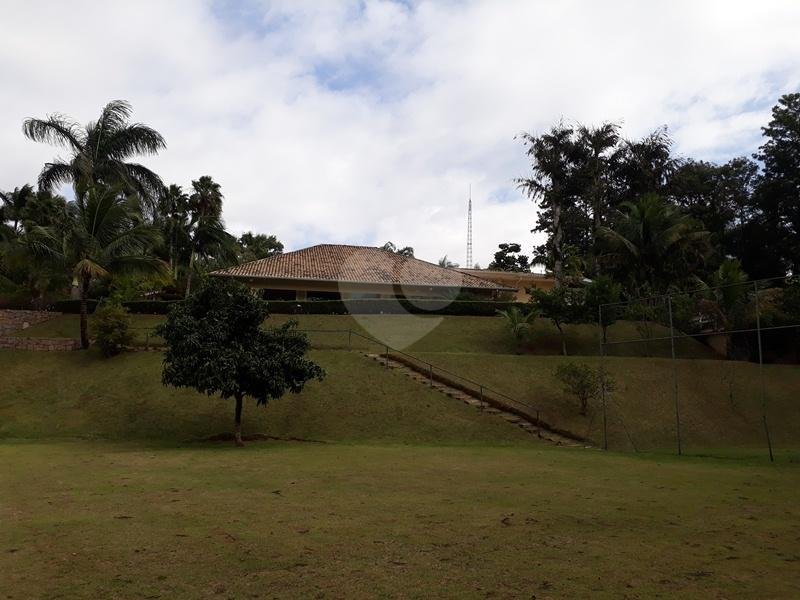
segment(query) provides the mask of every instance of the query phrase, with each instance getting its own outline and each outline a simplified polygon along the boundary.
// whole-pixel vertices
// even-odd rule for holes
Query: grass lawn
[[[153,352],[128,353],[105,361],[95,349],[85,352],[50,353],[0,350],[4,376],[0,378],[0,438],[26,438],[83,437],[121,440],[146,439],[185,441],[233,431],[233,402],[161,385],[161,354]],[[483,415],[475,409],[432,390],[355,353],[325,350],[312,352],[311,357],[326,369],[328,375],[324,382],[312,381],[300,395],[288,395],[261,408],[246,400],[243,419],[244,434],[260,433],[278,437],[350,442],[462,444],[536,444],[535,438],[496,416]]]
[[[354,598],[358,597],[561,598],[797,598],[800,594],[800,507],[797,502],[800,466],[726,461],[623,456],[596,451],[537,448],[440,448],[258,443],[239,450],[227,445],[180,447],[113,445],[98,442],[16,443],[0,442],[0,595],[4,598]]]
[[[751,452],[765,454],[766,445],[762,419],[758,364],[732,361],[676,360],[682,429],[683,448],[686,452],[736,454]],[[585,362],[597,366],[600,360],[596,357],[484,355],[473,353],[417,353],[420,357],[446,369],[465,374],[506,394],[541,408],[543,418],[553,424],[602,443],[602,420],[599,403],[592,403],[587,417],[581,417],[577,400],[567,395],[552,374],[557,365],[568,362]],[[671,451],[675,449],[675,412],[673,396],[673,365],[670,360],[657,358],[610,357],[604,362],[617,383],[617,389],[608,398],[609,446],[620,450]],[[764,365],[770,428],[775,448],[780,450],[800,451],[800,410],[797,403],[800,389],[800,365]]]

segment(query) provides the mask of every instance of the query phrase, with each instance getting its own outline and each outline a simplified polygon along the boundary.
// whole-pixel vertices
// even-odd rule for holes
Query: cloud
[[[524,130],[541,131],[562,117],[588,123],[623,119],[625,136],[636,137],[667,123],[680,153],[716,160],[753,152],[777,96],[800,87],[800,6],[792,0],[688,2],[531,2],[258,2],[18,3],[4,9],[4,35],[0,40],[0,75],[5,91],[0,97],[0,190],[35,180],[41,165],[59,151],[24,140],[19,129],[24,118],[59,111],[88,122],[110,98],[125,98],[134,104],[135,117],[164,133],[169,148],[160,156],[142,160],[170,182],[185,184],[206,173],[219,180],[226,196],[225,216],[230,229],[276,233],[291,249],[324,241],[381,244],[387,240],[416,247],[419,256],[433,261],[443,255],[463,262],[466,233],[466,195],[473,185],[475,258],[485,266],[499,241],[518,241],[530,248],[536,208],[515,189],[512,180],[528,171],[523,149],[514,136]]]

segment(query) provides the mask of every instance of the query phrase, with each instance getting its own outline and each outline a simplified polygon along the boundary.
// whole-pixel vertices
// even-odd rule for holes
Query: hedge
[[[497,310],[504,310],[516,305],[524,310],[529,306],[524,303],[493,301],[455,301],[443,305],[442,301],[435,300],[379,299],[351,299],[353,300],[268,301],[269,312],[276,314],[318,314],[322,315],[371,314],[422,314],[476,316],[495,316]],[[176,301],[150,300],[122,302],[123,306],[134,314],[167,314]],[[80,300],[65,300],[53,303],[49,309],[54,311],[73,314],[80,313]],[[87,300],[89,313],[93,313],[99,302],[95,300]]]
[[[168,301],[129,301],[122,303],[123,307],[127,308],[131,314],[167,314],[172,306],[176,302]],[[72,300],[67,300],[57,301],[50,305],[49,310],[57,312],[72,314],[76,314],[80,313],[80,300]],[[100,301],[93,299],[87,301],[87,309],[90,314],[94,312]]]
[[[497,309],[502,310],[515,306],[522,308],[528,307],[523,303],[492,301],[454,301],[443,305],[442,301],[434,300],[418,300],[410,301],[406,299],[353,299],[345,301],[337,300],[303,301],[268,301],[269,312],[276,314],[405,314],[461,315],[466,316],[495,316]]]

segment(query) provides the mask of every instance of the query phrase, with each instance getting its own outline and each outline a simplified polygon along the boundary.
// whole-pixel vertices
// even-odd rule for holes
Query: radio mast
[[[468,212],[467,235],[466,258],[466,263],[465,267],[470,269],[473,268],[472,227],[472,212],[471,189],[471,183],[469,187]]]

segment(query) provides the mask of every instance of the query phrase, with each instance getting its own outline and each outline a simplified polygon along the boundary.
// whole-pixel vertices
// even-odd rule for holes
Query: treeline
[[[71,287],[82,299],[113,296],[123,302],[144,298],[180,298],[190,292],[193,280],[209,271],[282,252],[283,244],[273,235],[247,233],[237,238],[226,231],[222,215],[224,198],[220,185],[209,176],[201,176],[185,187],[164,184],[157,174],[131,159],[154,154],[166,148],[166,142],[158,132],[148,126],[130,121],[132,107],[124,101],[114,101],[105,106],[98,120],[83,126],[59,114],[25,120],[22,132],[31,140],[59,146],[69,152],[66,160],[57,159],[42,168],[36,188],[28,183],[0,195],[0,297],[6,305],[38,307],[65,296]],[[75,199],[69,201],[55,193],[62,184],[71,184]]]
[[[737,157],[722,165],[674,155],[672,141],[663,128],[639,140],[623,140],[618,123],[606,123],[596,127],[560,123],[541,135],[526,133],[521,136],[532,165],[531,173],[517,180],[519,186],[540,208],[534,231],[547,234],[547,242],[534,248],[529,262],[542,265],[552,272],[559,286],[578,279],[607,275],[621,284],[629,295],[641,296],[713,282],[726,262],[725,273],[737,270],[754,280],[800,273],[800,93],[783,95],[772,111],[772,120],[762,129],[763,143],[753,157]],[[526,270],[528,257],[510,253],[508,244],[502,245],[492,266],[512,270]]]

